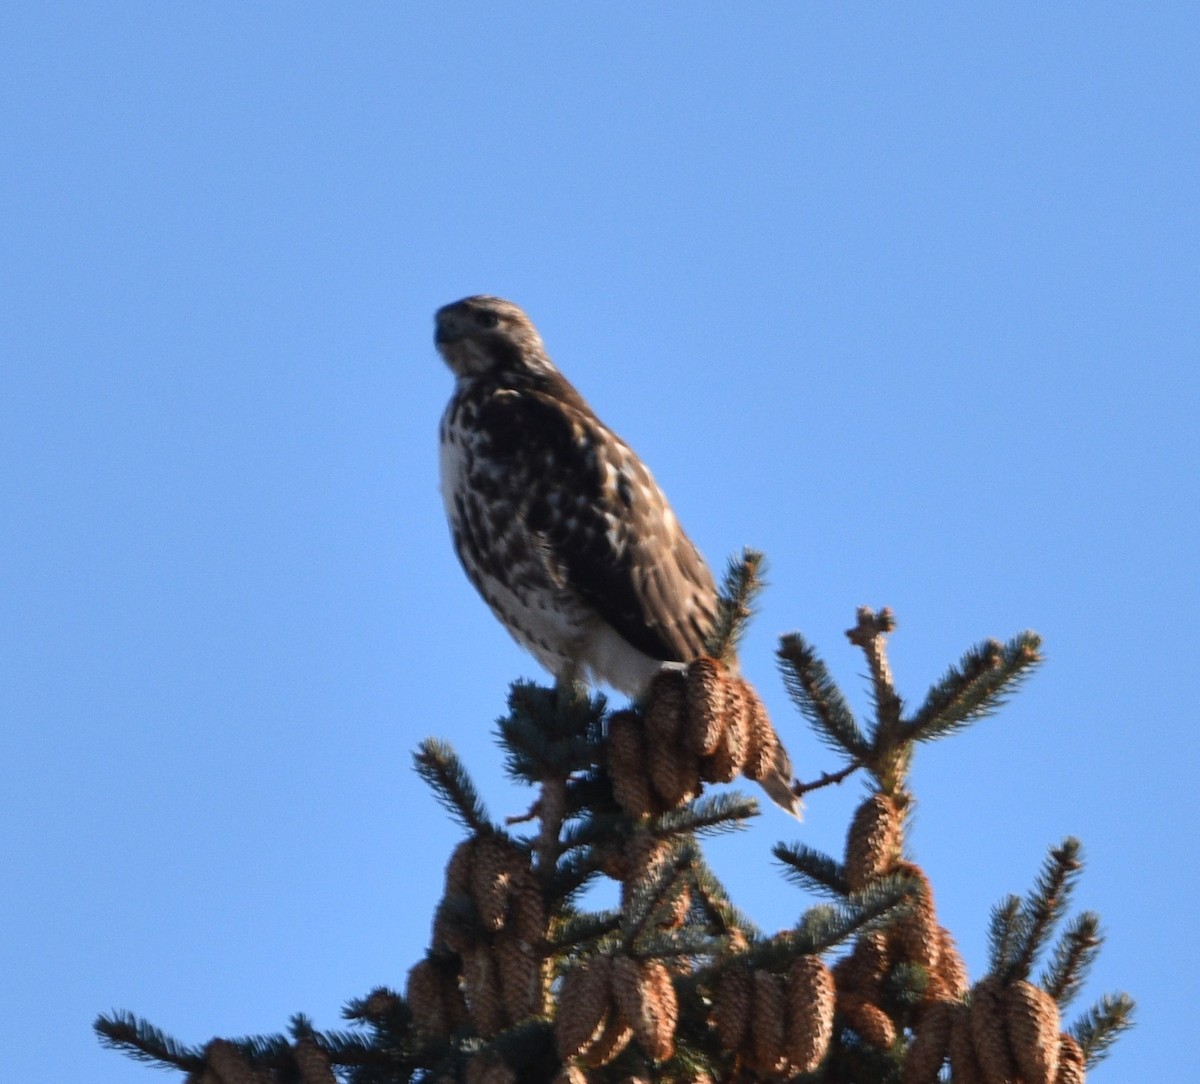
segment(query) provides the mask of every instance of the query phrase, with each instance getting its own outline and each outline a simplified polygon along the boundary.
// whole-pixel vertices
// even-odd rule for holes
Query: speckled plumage
[[[517,306],[498,298],[477,295],[443,307],[437,314],[436,346],[456,377],[456,388],[440,424],[441,487],[457,553],[469,578],[510,633],[560,680],[592,680],[638,696],[663,664],[687,662],[701,654],[716,615],[716,589],[708,567],[683,530],[645,464],[596,415],[550,361],[535,327]]]

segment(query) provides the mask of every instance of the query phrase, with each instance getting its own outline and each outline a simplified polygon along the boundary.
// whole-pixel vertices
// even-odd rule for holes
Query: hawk
[[[708,566],[683,529],[650,472],[633,450],[602,422],[551,361],[535,326],[518,306],[500,298],[480,294],[446,305],[436,312],[435,344],[457,381],[440,426],[441,489],[456,551],[470,580],[511,635],[560,681],[604,683],[637,698],[665,665],[685,664],[701,655],[717,615],[717,591]]]

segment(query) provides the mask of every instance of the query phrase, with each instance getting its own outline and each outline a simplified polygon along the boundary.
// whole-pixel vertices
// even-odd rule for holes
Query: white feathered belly
[[[476,489],[467,484],[468,455],[444,421],[439,453],[442,497],[460,560],[473,584],[512,637],[558,679],[607,684],[630,696],[639,696],[664,663],[641,652],[626,641],[566,584],[543,545],[525,529],[514,507],[485,510]],[[488,531],[487,555],[480,555],[470,537]]]

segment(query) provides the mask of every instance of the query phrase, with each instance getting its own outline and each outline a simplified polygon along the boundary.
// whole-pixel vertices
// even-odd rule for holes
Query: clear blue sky
[[[1,1043],[6,1079],[116,1083],[160,1077],[96,1045],[88,1027],[97,1011],[128,1007],[186,1041],[280,1029],[294,1010],[336,1027],[344,1000],[403,977],[424,949],[445,857],[459,835],[410,770],[410,751],[429,733],[455,743],[497,817],[524,810],[530,796],[506,783],[490,733],[509,679],[538,674],[476,599],[453,558],[436,488],[436,425],[451,383],[430,342],[433,308],[471,292],[508,295],[532,313],[561,368],[646,459],[711,562],[749,543],[769,553],[772,585],[743,656],[805,778],[838,766],[791,712],[771,660],[778,634],[801,629],[864,710],[863,666],[842,637],[859,603],[896,609],[893,659],[902,691],[915,700],[971,642],[1035,627],[1045,638],[1049,662],[1004,714],[920,754],[914,854],[932,873],[941,912],[980,977],[989,908],[1007,892],[1025,892],[1049,845],[1076,833],[1091,860],[1077,903],[1102,912],[1110,939],[1087,995],[1125,988],[1140,1000],[1140,1022],[1096,1079],[1176,1080],[1197,1004],[1196,694],[1200,240],[1200,10],[1189,4],[834,5],[41,3],[0,7],[0,582],[6,614],[0,632]],[[781,838],[837,851],[860,784],[812,795],[803,827],[768,809],[753,829],[712,851],[738,902],[770,930],[790,924],[808,901],[773,872],[768,849]]]

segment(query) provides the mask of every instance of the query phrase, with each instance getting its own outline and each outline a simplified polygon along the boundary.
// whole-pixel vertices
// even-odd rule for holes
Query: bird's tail
[[[801,801],[793,789],[794,779],[790,758],[780,744],[774,765],[758,781],[762,788],[775,804],[799,820],[803,820],[803,809]]]

